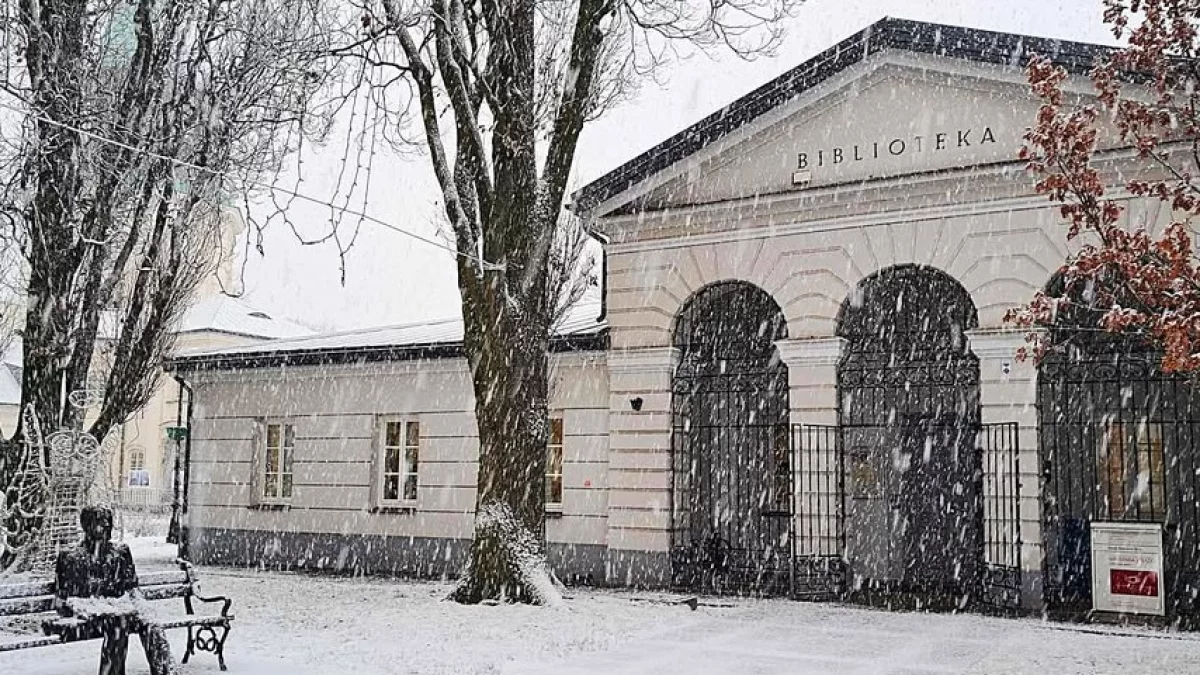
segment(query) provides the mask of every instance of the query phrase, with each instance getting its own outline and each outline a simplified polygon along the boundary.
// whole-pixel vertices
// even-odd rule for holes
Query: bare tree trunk
[[[27,245],[29,263],[28,300],[23,337],[25,348],[22,380],[24,402],[30,402],[47,423],[56,426],[61,416],[62,379],[71,353],[67,339],[72,313],[60,304],[69,296],[80,251],[74,230],[59,223],[70,222],[78,207],[75,201],[80,189],[80,136],[42,120],[34,125],[33,149],[26,171],[35,179],[34,194],[25,215],[30,239]],[[86,3],[79,0],[48,1],[43,3],[21,2],[21,19],[28,33],[25,52],[34,109],[53,119],[76,120],[80,115],[82,86],[78,78],[67,76],[84,53]]]
[[[574,3],[540,0],[434,0],[428,5],[379,0],[379,10],[361,17],[369,39],[356,42],[366,63],[380,63],[379,53],[398,48],[405,63],[386,63],[402,72],[412,93],[457,250],[458,279],[465,327],[464,346],[472,371],[480,446],[475,537],[465,573],[452,597],[463,602],[497,599],[537,602],[551,601],[540,584],[549,581],[544,542],[545,467],[548,432],[549,343],[556,312],[563,308],[560,285],[577,277],[576,258],[554,255],[566,188],[583,124],[629,88],[643,65],[659,63],[659,44],[675,40],[725,45],[745,55],[770,47],[777,33],[772,26],[797,0],[684,0],[648,3],[583,0]],[[738,42],[754,26],[767,27],[768,39],[740,52]],[[449,108],[453,117],[455,146],[450,152],[441,121]],[[545,154],[539,175],[539,142]]]
[[[476,335],[479,358],[473,369],[480,451],[476,512],[490,517],[477,519],[467,572],[454,593],[456,601],[474,603],[493,597],[518,602],[541,602],[533,577],[544,571],[537,567],[544,564],[544,527],[546,448],[548,435],[546,346],[535,342],[510,318],[495,329]],[[512,517],[513,523],[496,523],[496,518]],[[513,524],[525,533],[513,533]],[[532,541],[536,550],[527,550]]]
[[[464,293],[464,341],[474,384],[476,425],[479,431],[479,475],[475,503],[476,514],[486,514],[475,521],[475,533],[467,568],[453,596],[459,602],[477,603],[487,598],[502,598],[512,602],[546,602],[535,586],[545,575],[546,445],[548,434],[548,331],[541,306],[524,306],[504,292],[504,276],[512,274],[512,269],[486,272],[484,288],[470,287]],[[513,209],[508,213],[522,213],[522,209]]]

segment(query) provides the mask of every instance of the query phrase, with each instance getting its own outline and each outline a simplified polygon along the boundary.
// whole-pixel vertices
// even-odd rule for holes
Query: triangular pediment
[[[1103,47],[887,19],[742,98],[584,188],[575,195],[577,208],[596,219],[614,213],[723,202],[911,175],[1017,162],[1025,131],[1034,121],[1039,102],[1030,94],[1022,66],[1030,52],[1047,53],[1074,73],[1082,73]],[[1084,92],[1089,86],[1086,77],[1073,77],[1066,90]]]
[[[720,144],[681,162],[676,176],[636,197],[640,207],[653,208],[717,202],[887,178],[1016,161],[1025,131],[1032,123],[1039,104],[1020,81],[986,78],[970,72],[948,72],[886,62],[816,99],[786,106]]]
[[[935,172],[1017,160],[1024,133],[1034,119],[1039,104],[1018,85],[1002,82],[962,78],[893,67],[880,69],[864,80],[855,80],[823,100],[786,115],[731,142],[717,152],[692,158],[679,176],[640,197],[639,203],[652,208],[684,204],[703,204],[920,173]]]

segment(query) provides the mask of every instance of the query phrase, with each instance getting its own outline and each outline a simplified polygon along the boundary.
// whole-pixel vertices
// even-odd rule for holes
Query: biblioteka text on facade
[[[815,152],[797,152],[797,170],[801,171],[853,161],[876,160],[882,157],[898,157],[909,154],[969,147],[997,143],[991,127],[984,127],[982,132],[969,128],[956,130],[952,132],[939,132],[931,136],[917,135],[907,138],[898,137],[887,141],[876,141],[869,144],[856,144],[825,149],[820,149]]]

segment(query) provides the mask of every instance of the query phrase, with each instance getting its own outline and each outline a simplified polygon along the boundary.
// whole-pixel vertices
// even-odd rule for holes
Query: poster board
[[[1092,587],[1093,610],[1138,614],[1163,615],[1165,608],[1164,598],[1162,525],[1158,523],[1091,522]]]

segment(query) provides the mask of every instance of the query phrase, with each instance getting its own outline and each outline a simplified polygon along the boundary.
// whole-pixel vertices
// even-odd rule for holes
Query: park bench
[[[205,597],[199,593],[197,574],[189,563],[180,561],[178,570],[146,572],[138,575],[139,587],[147,602],[182,598],[185,614],[161,618],[157,623],[165,629],[188,628],[187,648],[181,660],[185,664],[196,651],[206,651],[215,654],[222,671],[227,670],[223,653],[233,616],[229,612],[232,600],[222,597]],[[78,620],[60,618],[54,611],[54,582],[50,580],[0,584],[0,620],[14,623],[25,631],[7,636],[0,631],[0,653],[10,651],[63,644],[73,641],[69,624]],[[194,610],[194,601],[205,603],[220,603],[220,614],[197,615]],[[35,634],[40,627],[43,634]]]

